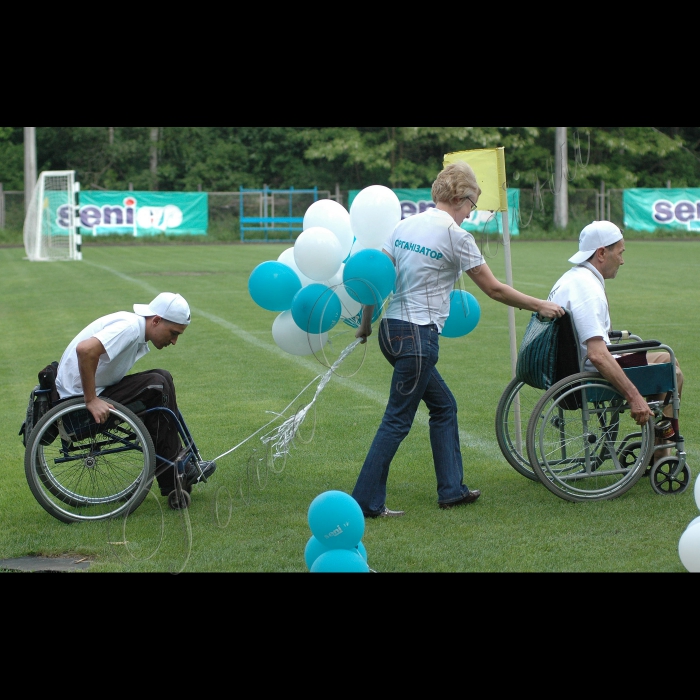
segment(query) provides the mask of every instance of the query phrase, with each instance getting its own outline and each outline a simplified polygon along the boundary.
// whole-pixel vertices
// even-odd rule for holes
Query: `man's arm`
[[[588,357],[600,374],[611,382],[623,395],[629,403],[633,419],[641,426],[647,423],[653,414],[647,403],[616,361],[608,349],[603,338],[597,337],[587,341]]]
[[[76,350],[84,398],[88,409],[98,424],[105,422],[109,416],[112,405],[100,399],[96,393],[96,373],[100,357],[106,352],[104,346],[98,339],[93,337],[78,344]]]

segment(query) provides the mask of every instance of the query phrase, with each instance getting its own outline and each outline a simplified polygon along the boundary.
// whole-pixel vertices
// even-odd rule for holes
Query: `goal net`
[[[75,180],[75,171],[58,171],[56,172],[42,172],[33,191],[24,224],[24,243],[27,256],[30,261],[49,261],[82,260],[78,198],[80,186]]]

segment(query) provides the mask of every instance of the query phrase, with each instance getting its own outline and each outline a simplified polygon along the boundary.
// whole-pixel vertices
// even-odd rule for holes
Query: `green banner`
[[[435,204],[432,200],[432,189],[393,189],[401,202],[402,214],[403,219],[422,213],[429,208],[434,208]],[[503,234],[503,213],[494,214],[487,211],[478,211],[472,213],[471,217],[461,225],[463,229],[474,233]],[[518,236],[520,232],[519,225],[520,189],[508,189],[509,220],[509,231],[511,236]],[[349,194],[349,207],[361,190],[352,190]]]
[[[82,191],[80,195],[81,234],[86,235],[128,234],[138,237],[161,235],[207,235],[209,211],[208,193],[133,192],[105,191],[101,192]]]
[[[658,230],[682,230],[700,233],[700,189],[694,188],[686,189],[633,189],[624,191],[624,226],[628,229],[645,232],[654,232]]]

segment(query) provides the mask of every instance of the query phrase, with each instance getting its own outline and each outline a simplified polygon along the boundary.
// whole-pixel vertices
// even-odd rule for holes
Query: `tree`
[[[333,191],[337,182],[342,190],[360,189],[374,183],[397,188],[429,187],[441,168],[445,153],[461,150],[505,147],[509,187],[556,189],[557,127],[297,127],[37,127],[38,170],[76,170],[83,189],[127,189],[130,182],[137,189],[185,190],[236,191],[241,187],[258,188],[265,184],[277,189],[317,187]],[[669,180],[677,187],[696,186],[700,180],[700,127],[568,127],[568,189],[599,189],[602,180],[609,188],[664,187]],[[23,188],[22,127],[0,127],[0,179],[7,188]]]
[[[0,127],[0,182],[5,190],[21,191],[23,189],[24,175],[23,127]]]

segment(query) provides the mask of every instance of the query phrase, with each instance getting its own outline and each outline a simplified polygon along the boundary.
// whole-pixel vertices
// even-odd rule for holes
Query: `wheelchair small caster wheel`
[[[636,464],[640,457],[641,454],[642,442],[632,442],[619,454],[619,460],[622,468],[631,469]]]
[[[191,501],[191,495],[185,490],[181,490],[178,494],[178,490],[171,492],[168,498],[168,504],[171,510],[177,511],[190,509]]]
[[[678,473],[674,477],[673,473],[677,470],[679,463],[679,457],[668,457],[659,461],[651,468],[650,477],[653,490],[659,495],[679,495],[685,492],[689,487],[691,480],[691,473],[687,465]]]

